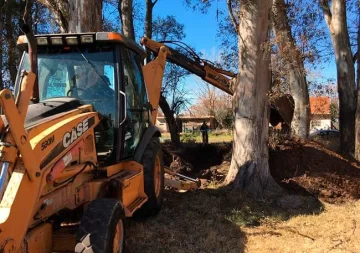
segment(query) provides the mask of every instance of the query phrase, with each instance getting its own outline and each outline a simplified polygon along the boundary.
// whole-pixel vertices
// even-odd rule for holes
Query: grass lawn
[[[294,210],[275,207],[270,203],[255,201],[241,194],[220,187],[211,189],[207,188],[192,192],[181,193],[166,191],[163,210],[156,216],[144,222],[130,221],[126,240],[128,252],[170,252],[174,253],[191,252],[216,252],[233,253],[244,252],[257,253],[290,252],[360,252],[360,229],[358,228],[360,220],[360,202],[356,201],[338,205],[334,205],[317,202],[309,202],[301,208]]]
[[[228,132],[218,132],[214,131],[209,133],[209,143],[214,143],[231,142],[233,139],[232,135]],[[200,133],[181,133],[180,136],[181,142],[190,143],[202,143],[202,138]],[[169,141],[171,140],[170,133],[162,133],[161,136],[162,141]]]

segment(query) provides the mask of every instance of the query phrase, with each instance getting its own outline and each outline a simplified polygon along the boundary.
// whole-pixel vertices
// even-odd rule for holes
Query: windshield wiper
[[[93,63],[89,61],[81,51],[76,47],[77,50],[81,55],[87,63],[88,63],[98,76],[104,83],[105,84],[107,84],[107,81],[105,80],[103,75],[100,75]]]

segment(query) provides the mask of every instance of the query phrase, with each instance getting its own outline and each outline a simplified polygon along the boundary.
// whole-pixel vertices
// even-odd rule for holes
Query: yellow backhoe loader
[[[68,34],[32,35],[28,27],[23,26],[24,35],[19,37],[17,44],[24,50],[14,90],[6,89],[0,91],[0,105],[3,113],[0,119],[0,252],[92,252],[99,253],[122,252],[124,245],[124,230],[123,219],[130,217],[148,217],[156,214],[162,206],[164,186],[164,168],[161,148],[159,140],[160,133],[154,125],[156,117],[164,69],[167,60],[174,62],[219,88],[231,94],[230,83],[235,74],[220,69],[201,59],[192,59],[160,43],[144,37],[140,43],[154,53],[154,59],[144,65],[145,51],[141,46],[117,33],[107,32]],[[166,180],[167,185],[182,189],[195,189],[199,181],[168,171],[179,180]],[[77,228],[76,238],[68,229]]]

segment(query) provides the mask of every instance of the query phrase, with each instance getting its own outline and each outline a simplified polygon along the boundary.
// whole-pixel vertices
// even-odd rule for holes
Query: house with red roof
[[[316,131],[317,130],[324,130],[331,129],[332,126],[331,121],[331,109],[330,111],[331,100],[329,97],[321,96],[319,97],[310,97],[310,133],[312,133]]]

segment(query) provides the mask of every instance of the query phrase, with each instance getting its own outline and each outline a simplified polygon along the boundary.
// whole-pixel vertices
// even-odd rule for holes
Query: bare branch
[[[235,31],[236,29],[237,34],[239,34],[239,29],[238,27],[239,25],[234,15],[232,7],[232,0],[227,0],[227,5],[228,9],[232,24],[233,24]]]
[[[48,8],[53,14],[55,18],[55,22],[59,25],[61,32],[68,32],[69,18],[69,4],[68,0],[55,1],[53,0],[38,0],[41,4]]]
[[[329,5],[329,1],[327,0],[320,0],[320,5],[323,11],[325,18],[327,24],[330,29],[331,31],[332,29],[332,24],[331,26],[332,19],[332,15]]]
[[[359,52],[356,52],[353,57],[353,61],[355,64],[358,59],[359,57]]]

